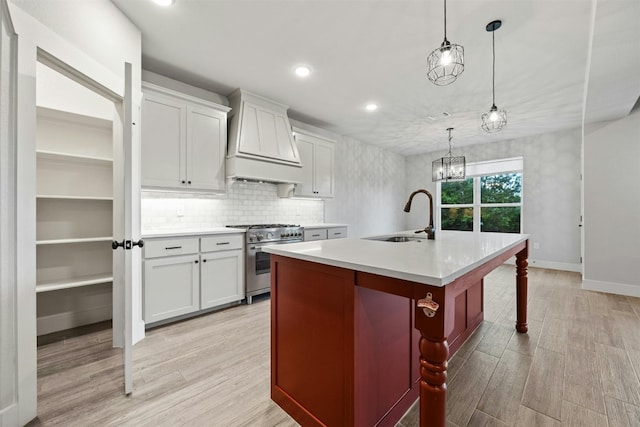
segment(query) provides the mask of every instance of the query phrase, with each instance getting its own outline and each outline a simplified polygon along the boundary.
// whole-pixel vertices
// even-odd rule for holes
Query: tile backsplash
[[[235,224],[284,223],[311,224],[324,222],[324,202],[320,200],[290,199],[277,197],[277,186],[274,184],[236,181],[228,185],[226,195],[217,195],[168,192],[142,191],[141,206],[141,225],[143,233],[169,231],[185,229],[200,229],[210,227],[218,227]]]

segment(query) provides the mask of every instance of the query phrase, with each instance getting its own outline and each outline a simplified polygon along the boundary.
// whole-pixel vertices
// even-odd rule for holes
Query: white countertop
[[[152,231],[146,230],[141,233],[141,238],[151,238],[174,237],[202,235],[228,234],[233,233],[245,233],[246,229],[223,227],[210,227],[206,228],[195,228],[175,230],[159,231]]]
[[[306,229],[316,229],[325,228],[344,227],[348,227],[348,224],[328,223],[320,223],[316,224],[302,224],[300,225]]]
[[[354,238],[324,240],[267,246],[263,247],[263,251],[274,254],[333,266],[416,282],[439,286],[444,286],[496,256],[503,253],[529,238],[527,234],[493,233],[481,233],[450,231],[438,231],[435,240],[420,239],[420,241],[398,242],[388,242]],[[393,234],[400,234],[417,237],[427,237],[423,234],[415,234],[412,230]]]

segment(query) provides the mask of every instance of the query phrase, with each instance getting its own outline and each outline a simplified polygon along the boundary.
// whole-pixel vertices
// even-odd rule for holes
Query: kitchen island
[[[384,237],[380,240],[354,239],[327,240],[265,247],[263,251],[271,253],[272,322],[271,345],[271,398],[303,426],[393,426],[420,396],[420,426],[446,426],[446,372],[448,360],[483,320],[483,277],[510,258],[516,255],[517,332],[527,332],[526,316],[528,236],[519,234],[453,232],[440,232],[436,240],[416,239],[414,232],[403,232],[389,240],[409,240],[393,243]]]

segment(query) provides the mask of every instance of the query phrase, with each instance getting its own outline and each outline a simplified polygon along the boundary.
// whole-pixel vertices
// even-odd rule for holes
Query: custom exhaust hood
[[[226,162],[227,179],[243,179],[279,183],[296,183],[301,182],[302,174],[302,166],[287,115],[288,106],[283,105],[243,90],[239,89],[229,97],[232,110],[230,114],[228,147]]]

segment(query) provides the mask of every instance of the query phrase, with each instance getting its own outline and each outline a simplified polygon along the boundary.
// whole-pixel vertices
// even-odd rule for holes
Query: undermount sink
[[[409,242],[413,241],[422,242],[425,238],[403,235],[387,235],[389,236],[384,236],[368,237],[363,239],[397,243],[402,242]]]

